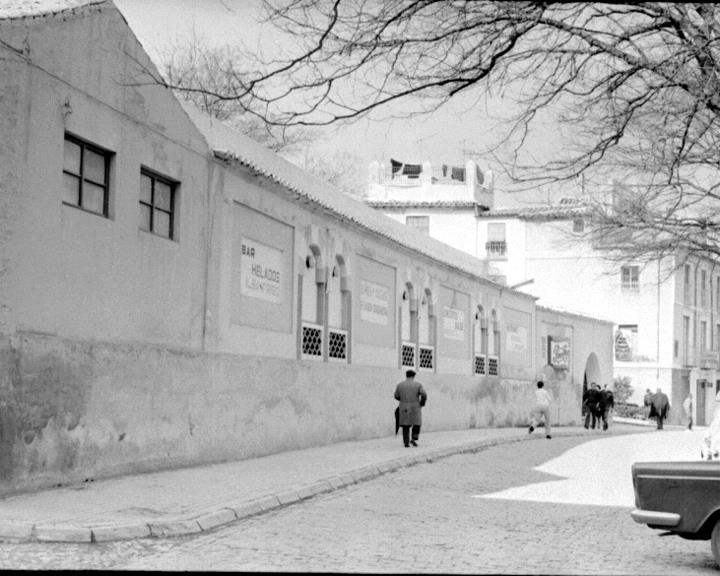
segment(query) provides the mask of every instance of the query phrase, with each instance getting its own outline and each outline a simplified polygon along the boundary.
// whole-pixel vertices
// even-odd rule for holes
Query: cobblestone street
[[[658,537],[658,533],[631,521],[628,507],[562,504],[494,498],[495,491],[561,479],[532,469],[570,449],[596,444],[585,438],[558,438],[549,443],[543,438],[536,441],[516,443],[418,465],[199,536],[166,540],[146,540],[102,545],[4,544],[0,547],[0,568],[176,570],[199,570],[389,572],[611,574],[716,574],[709,543]],[[629,469],[623,478],[609,473],[606,482],[630,482]]]

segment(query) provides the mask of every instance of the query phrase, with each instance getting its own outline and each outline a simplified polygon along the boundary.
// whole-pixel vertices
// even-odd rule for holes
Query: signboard
[[[284,280],[282,272],[282,251],[246,237],[241,237],[241,260],[240,264],[241,276],[241,293],[246,296],[274,303],[281,303],[282,297],[282,284]]]
[[[463,341],[465,338],[465,313],[461,310],[445,306],[443,308],[443,332],[446,339]]]
[[[622,330],[618,329],[615,335],[615,359],[621,361],[631,361],[633,354],[632,349],[628,341],[628,337]]]
[[[512,352],[523,354],[527,352],[528,346],[528,329],[524,326],[520,326],[507,323],[505,332],[506,336],[506,350]]]
[[[388,325],[390,292],[389,288],[383,285],[375,283],[365,280],[361,280],[360,309],[360,318],[364,321],[385,326]]]
[[[548,363],[556,368],[563,369],[569,369],[570,365],[570,340],[567,338],[559,338],[548,336]]]

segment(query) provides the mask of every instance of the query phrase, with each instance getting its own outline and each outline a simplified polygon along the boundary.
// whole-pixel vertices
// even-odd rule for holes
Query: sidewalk
[[[108,479],[79,485],[8,497],[0,502],[0,540],[88,543],[152,537],[170,537],[206,531],[237,520],[287,505],[407,466],[503,443],[522,441],[546,441],[542,427],[530,437],[525,427],[478,429],[421,433],[420,447],[404,448],[400,436],[342,443],[233,462]],[[617,421],[607,432],[588,431],[581,427],[553,427],[553,436],[587,436],[598,439],[603,435],[642,432],[648,428]]]

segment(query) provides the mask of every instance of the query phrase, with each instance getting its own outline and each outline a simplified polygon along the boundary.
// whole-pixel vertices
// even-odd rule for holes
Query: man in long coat
[[[399,424],[402,428],[403,436],[404,447],[417,446],[422,420],[422,407],[426,404],[427,396],[422,384],[414,380],[416,373],[412,370],[407,370],[405,380],[397,384],[394,395],[394,398],[399,401]]]
[[[656,418],[658,430],[663,429],[663,422],[666,418],[670,409],[669,401],[667,395],[658,387],[656,393],[651,396],[651,417],[653,413]]]

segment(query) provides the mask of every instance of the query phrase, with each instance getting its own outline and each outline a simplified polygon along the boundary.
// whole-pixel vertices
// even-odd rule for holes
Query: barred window
[[[415,346],[413,345],[402,343],[402,357],[401,361],[403,367],[415,367]]]
[[[143,168],[141,172],[140,197],[140,229],[170,239],[174,238],[174,218],[176,182],[161,176]]]
[[[499,365],[498,358],[492,356],[488,358],[488,374],[491,376],[498,376],[499,372]]]
[[[307,324],[303,324],[302,329],[302,352],[303,356],[313,358],[322,358],[322,328],[318,326]]]
[[[334,329],[330,329],[328,336],[328,358],[335,360],[347,360],[347,331]]]
[[[434,348],[425,346],[420,346],[419,351],[419,368],[424,369],[432,370],[434,367]]]
[[[66,133],[64,144],[63,171],[63,204],[75,206],[87,211],[108,217],[109,211],[109,183],[110,161],[112,153],[76,137]]]
[[[484,355],[476,355],[474,365],[474,373],[477,375],[486,375],[486,359]]]

